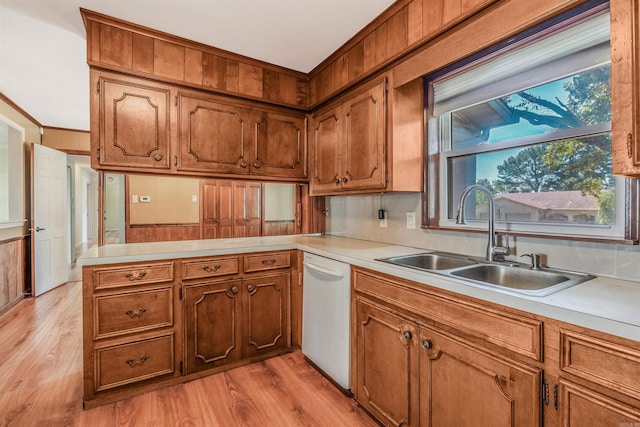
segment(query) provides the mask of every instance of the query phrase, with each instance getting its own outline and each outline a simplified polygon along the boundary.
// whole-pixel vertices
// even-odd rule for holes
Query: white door
[[[34,288],[32,292],[36,297],[68,281],[68,238],[66,205],[67,201],[67,154],[38,144],[33,144],[32,197],[32,246],[34,250]]]

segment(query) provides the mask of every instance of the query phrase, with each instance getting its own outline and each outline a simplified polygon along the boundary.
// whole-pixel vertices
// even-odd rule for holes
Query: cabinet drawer
[[[244,272],[247,273],[268,270],[283,268],[287,268],[291,265],[289,252],[279,252],[275,253],[266,253],[255,255],[249,255],[244,257]]]
[[[621,392],[640,400],[640,384],[638,377],[640,370],[640,347],[633,348],[568,330],[561,330],[560,335],[561,350],[560,358],[561,370]]]
[[[174,340],[173,333],[126,344],[97,349],[95,353],[96,371],[96,391],[104,390],[173,373],[174,369]]]
[[[542,360],[542,322],[537,320],[489,306],[468,301],[443,293],[429,291],[426,285],[405,281],[401,281],[372,272],[354,269],[354,287],[355,291],[367,294],[387,301],[397,306],[423,317],[472,335],[483,342],[492,344],[536,360]]]
[[[166,288],[98,296],[94,298],[94,338],[97,339],[120,335],[127,333],[136,332],[162,327],[171,326],[173,322],[173,308],[172,287]]]
[[[239,257],[231,257],[229,258],[215,258],[203,259],[195,261],[183,261],[182,268],[183,279],[191,279],[215,277],[227,275],[238,274],[240,270],[239,267]]]
[[[155,263],[131,265],[119,267],[114,267],[102,268],[94,270],[94,282],[96,290],[124,287],[128,286],[173,281],[174,275],[173,266],[173,262],[166,262],[164,263]]]

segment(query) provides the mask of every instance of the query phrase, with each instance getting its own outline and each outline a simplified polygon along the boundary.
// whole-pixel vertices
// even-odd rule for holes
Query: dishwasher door
[[[314,254],[304,253],[304,273],[302,331],[302,351],[309,360],[346,390],[350,390],[350,297],[351,293],[350,280],[350,265]]]

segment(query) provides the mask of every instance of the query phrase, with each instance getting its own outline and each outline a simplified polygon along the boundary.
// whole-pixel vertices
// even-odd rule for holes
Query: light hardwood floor
[[[200,426],[332,426],[377,426],[375,422],[356,405],[352,399],[348,399],[306,362],[299,351],[275,358],[89,410],[82,410],[82,359],[81,282],[69,282],[39,297],[26,299],[0,318],[0,426]]]

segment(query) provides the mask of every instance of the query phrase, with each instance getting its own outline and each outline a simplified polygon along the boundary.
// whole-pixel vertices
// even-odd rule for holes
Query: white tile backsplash
[[[485,254],[487,238],[486,233],[468,233],[438,230],[423,230],[419,228],[421,215],[421,195],[417,193],[389,193],[382,194],[326,197],[326,203],[330,213],[326,218],[326,229],[328,234],[342,235],[359,239],[410,246],[427,249],[461,253],[466,255],[481,256]],[[556,239],[530,238],[517,236],[511,240],[510,246],[515,247],[515,257],[528,253],[542,253],[547,266],[600,275],[640,281],[640,246],[562,240]],[[412,230],[406,228],[406,212],[416,212],[417,228]],[[388,227],[380,228],[377,213],[379,209],[384,209],[388,216]]]

